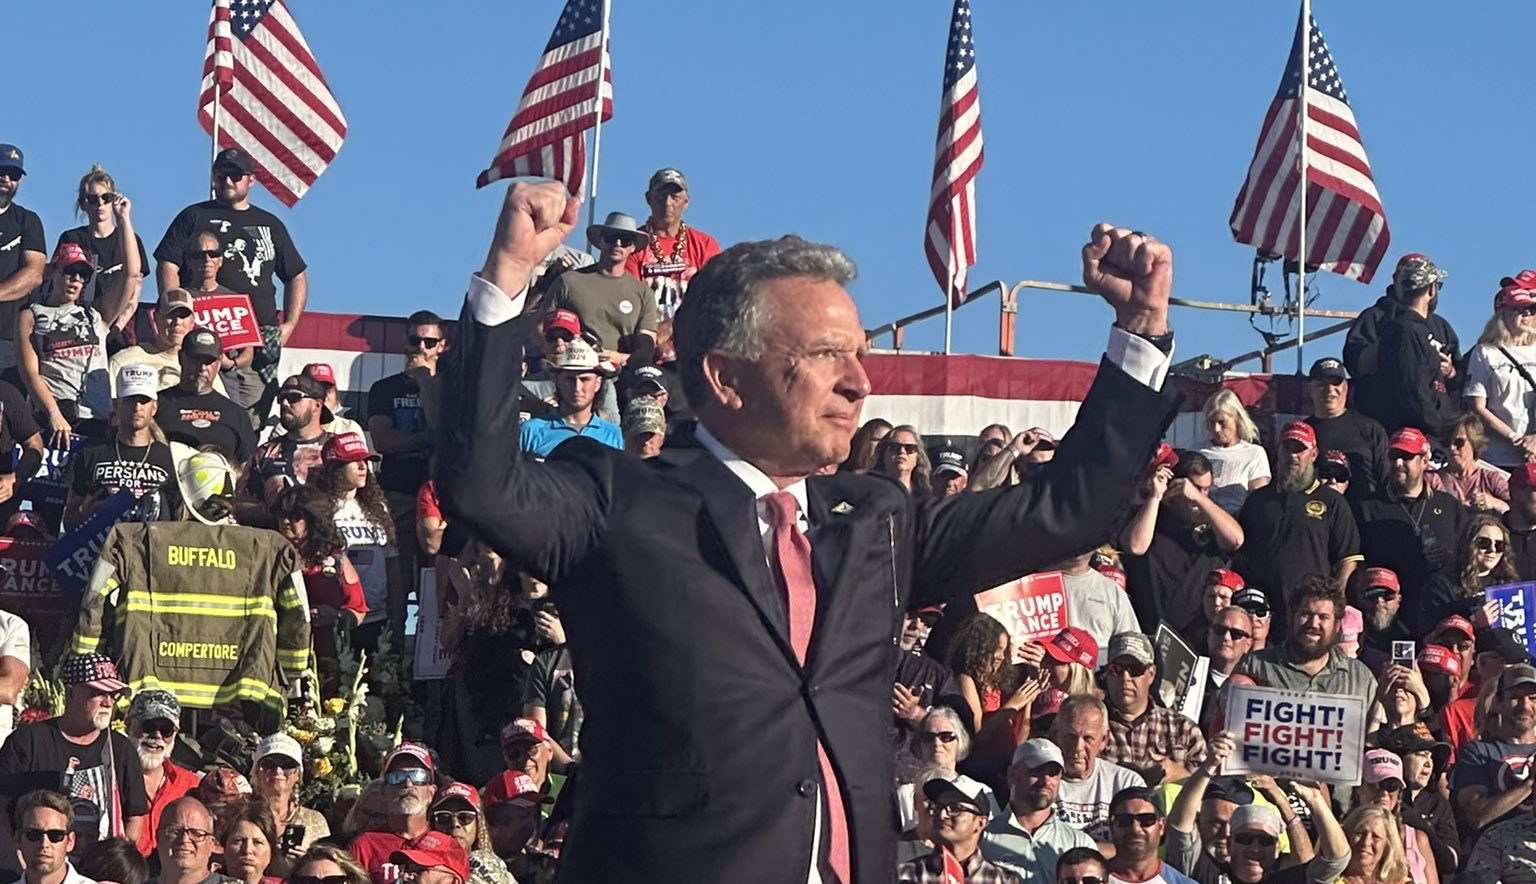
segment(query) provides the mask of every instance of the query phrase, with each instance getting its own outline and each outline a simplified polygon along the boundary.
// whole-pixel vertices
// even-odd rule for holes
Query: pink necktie
[[[813,577],[811,547],[808,538],[797,526],[798,502],[791,493],[780,491],[763,497],[772,536],[772,570],[785,599],[791,645],[801,664],[805,662],[815,618],[816,590]],[[826,846],[826,858],[829,868],[840,884],[852,884],[850,847],[847,820],[840,788],[823,745],[818,740],[818,753],[822,789],[825,796],[829,833]]]

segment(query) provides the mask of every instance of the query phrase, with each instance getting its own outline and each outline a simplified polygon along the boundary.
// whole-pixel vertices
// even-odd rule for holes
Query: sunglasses
[[[1218,638],[1228,638],[1234,641],[1249,639],[1253,638],[1252,633],[1233,627],[1228,627],[1218,624],[1212,624],[1210,628],[1211,634]]]
[[[423,768],[413,768],[415,767],[388,771],[383,778],[386,784],[392,786],[399,786],[408,783],[414,786],[424,786],[431,782],[432,777],[430,772]]]
[[[1150,667],[1148,664],[1136,663],[1125,664],[1127,663],[1113,662],[1107,668],[1109,674],[1122,677],[1129,676],[1135,678],[1140,677],[1146,673]]]
[[[320,876],[304,875],[302,876],[292,876],[287,879],[289,884],[348,884],[349,878],[345,875],[336,875]]]
[[[406,336],[406,343],[412,347],[421,346],[428,350],[436,348],[442,341],[442,337],[424,337],[410,334]]]
[[[610,245],[617,245],[626,247],[635,245],[636,240],[635,236],[631,234],[605,234],[603,238],[604,243]]]
[[[69,830],[59,829],[26,828],[21,830],[21,834],[29,841],[33,843],[40,843],[46,835],[49,842],[56,844],[62,842],[69,833]]]
[[[66,269],[62,271],[62,275],[66,278],[74,277],[87,282],[92,276],[92,271],[87,268],[83,268],[77,265]]]
[[[212,260],[217,259],[222,257],[222,250],[214,249],[209,250],[194,250],[189,252],[189,257],[195,259]]]
[[[1519,316],[1526,317],[1536,315],[1536,305],[1531,305],[1520,308],[1515,311]]]
[[[947,744],[954,742],[958,739],[958,735],[954,732],[947,731],[943,732],[927,732],[919,734],[918,739],[922,742],[928,743],[941,742]]]
[[[1158,814],[1151,812],[1142,813],[1119,813],[1111,815],[1111,823],[1118,828],[1129,828],[1134,824],[1143,829],[1148,829],[1156,825],[1162,819]]]
[[[1059,877],[1056,884],[1105,884],[1105,879],[1098,876],[1091,876]]]
[[[1474,541],[1474,547],[1481,552],[1496,552],[1501,553],[1505,551],[1506,547],[1506,542],[1501,539],[1495,539],[1483,537],[1477,537]]]
[[[1455,438],[1451,440],[1451,446],[1455,448],[1460,448],[1468,444],[1468,440],[1465,438]]]
[[[900,453],[905,454],[915,454],[919,451],[920,445],[912,443],[892,443],[891,447]]]
[[[214,170],[213,175],[214,181],[220,181],[224,180],[237,181],[247,177],[247,173],[231,168],[222,168]]]
[[[1379,791],[1390,793],[1394,793],[1403,789],[1403,784],[1398,781],[1389,779],[1380,782],[1376,784]]]
[[[477,815],[475,811],[469,810],[461,811],[436,811],[431,814],[432,824],[439,829],[450,829],[456,825],[461,828],[468,828],[477,822]]]
[[[264,758],[259,762],[258,766],[263,772],[274,773],[281,771],[288,772],[296,771],[299,766],[298,762],[286,757],[276,756],[269,756]]]
[[[118,196],[116,193],[108,192],[100,194],[87,194],[81,197],[81,202],[82,206],[88,206],[105,205],[113,203],[117,200]]]
[[[0,179],[6,179],[15,182],[19,182],[25,174],[22,171],[13,167],[8,168],[0,168]]]
[[[1267,848],[1274,847],[1278,842],[1278,837],[1262,832],[1245,831],[1231,836],[1231,840],[1237,844],[1245,846],[1259,846]]]
[[[283,402],[290,404],[295,404],[306,398],[311,398],[302,392],[294,390],[290,390],[280,394],[278,398]]]
[[[556,329],[546,333],[544,339],[548,342],[569,342],[574,339],[574,335],[568,331],[561,329]]]
[[[1389,460],[1395,461],[1399,460],[1410,461],[1420,457],[1420,454],[1407,452],[1399,450],[1391,450],[1388,452]]]
[[[164,719],[156,719],[141,723],[141,731],[144,736],[154,736],[166,738],[173,737],[177,731],[176,724]]]

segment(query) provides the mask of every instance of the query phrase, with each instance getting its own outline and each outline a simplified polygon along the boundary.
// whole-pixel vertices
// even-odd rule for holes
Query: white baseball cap
[[[295,738],[285,733],[279,732],[265,737],[260,741],[254,754],[253,764],[259,764],[261,760],[272,755],[277,755],[289,758],[298,763],[302,763],[303,759],[302,747]]]
[[[153,400],[158,399],[159,383],[159,372],[151,366],[143,363],[130,363],[121,366],[118,371],[116,381],[116,398],[126,398],[134,396],[142,396]]]

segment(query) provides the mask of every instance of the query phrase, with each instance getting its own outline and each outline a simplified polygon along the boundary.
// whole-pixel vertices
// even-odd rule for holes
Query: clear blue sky
[[[615,117],[604,131],[598,209],[646,213],[641,196],[649,173],[663,164],[682,168],[693,186],[688,220],[725,243],[792,232],[844,246],[862,266],[854,291],[867,327],[942,301],[920,250],[950,3],[945,0],[778,0],[770,4],[693,0],[612,0]],[[973,0],[987,162],[979,178],[979,259],[971,279],[1078,281],[1078,248],[1094,221],[1109,219],[1155,233],[1176,246],[1176,295],[1246,303],[1252,250],[1232,242],[1225,223],[1286,60],[1297,12],[1295,4],[1196,0],[1083,4]],[[293,211],[256,189],[256,201],[282,214],[311,266],[311,306],[319,311],[402,314],[422,306],[455,313],[466,276],[481,261],[501,189],[474,190],[560,10],[561,0],[386,2],[288,0],[348,118],[350,133],[337,161]],[[1536,32],[1536,5],[1490,0],[1467,12],[1419,0],[1319,0],[1313,5],[1363,131],[1394,238],[1383,273],[1371,287],[1323,274],[1321,307],[1356,310],[1374,300],[1402,251],[1426,251],[1451,272],[1442,307],[1466,342],[1477,337],[1499,276],[1536,261],[1533,255],[1530,66],[1518,35]],[[176,210],[206,195],[208,142],[194,118],[208,4],[191,0],[126,3],[84,0],[62,17],[57,3],[7,3],[6,87],[11,99],[0,136],[26,150],[29,172],[17,200],[42,214],[50,243],[69,225],[75,183],[93,161],[103,163],[135,201],[140,234],[151,250]],[[1092,359],[1101,351],[1108,308],[1081,296],[1025,292],[1018,325],[1021,355]],[[1176,311],[1180,359],[1206,352],[1227,357],[1260,345],[1243,316]],[[956,349],[992,353],[996,338],[995,301],[957,314]],[[941,319],[910,336],[911,348],[941,345]],[[1337,351],[1338,338],[1308,352]]]

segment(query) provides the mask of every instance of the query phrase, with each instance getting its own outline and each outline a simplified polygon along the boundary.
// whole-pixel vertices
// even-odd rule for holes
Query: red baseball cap
[[[1429,450],[1429,441],[1423,432],[1416,428],[1410,427],[1404,427],[1392,435],[1389,440],[1389,450],[1402,451],[1411,455],[1423,454]]]
[[[461,884],[468,881],[470,873],[468,856],[465,850],[452,836],[433,830],[429,830],[416,838],[406,842],[390,855],[390,861],[400,865],[402,860],[424,868],[440,868],[452,873]]]
[[[55,268],[64,269],[74,266],[82,265],[89,270],[94,270],[94,266],[82,247],[76,242],[61,242],[57,247],[51,262]]]
[[[542,322],[541,332],[547,337],[552,330],[564,330],[574,338],[580,337],[582,327],[580,318],[575,312],[564,309],[555,309],[546,313]]]
[[[1446,647],[1436,644],[1426,644],[1420,654],[1418,661],[1420,669],[1432,669],[1459,678],[1461,674],[1461,661],[1459,656],[1453,651]]]
[[[1399,577],[1392,569],[1384,567],[1373,567],[1365,569],[1361,577],[1362,594],[1369,597],[1372,589],[1389,589],[1391,594],[1401,594],[1401,587]]]
[[[1348,457],[1345,452],[1335,449],[1330,449],[1325,453],[1324,457],[1327,462],[1344,467],[1346,471],[1352,471]]]
[[[527,717],[520,717],[513,720],[503,727],[500,733],[500,744],[504,749],[521,742],[541,742],[546,739],[547,733],[543,725],[535,719]]]
[[[1314,428],[1304,421],[1298,420],[1288,423],[1283,429],[1280,436],[1282,441],[1294,441],[1303,444],[1306,449],[1310,450],[1318,447]]]
[[[1439,622],[1430,635],[1438,637],[1449,629],[1458,631],[1475,641],[1476,633],[1472,623],[1464,617],[1457,615],[1453,615]]]
[[[370,451],[363,436],[354,432],[344,432],[331,437],[322,448],[322,459],[325,463],[375,461],[380,460],[380,455]]]
[[[1150,463],[1150,469],[1154,471],[1161,467],[1172,468],[1177,465],[1179,458],[1177,451],[1170,445],[1166,443],[1160,443]]]
[[[470,786],[461,782],[453,782],[439,790],[432,806],[436,808],[451,800],[459,800],[464,802],[474,809],[479,809],[481,804],[478,792]]]
[[[332,386],[338,386],[337,378],[333,367],[327,363],[317,362],[308,364],[303,369],[302,374],[320,382]]]
[[[1512,308],[1523,308],[1536,302],[1536,271],[1525,269],[1513,277],[1505,277],[1500,280],[1500,288],[1496,294],[1494,301],[1495,309],[1507,307]]]
[[[505,804],[512,804],[523,807],[552,803],[554,798],[544,794],[535,782],[526,773],[519,771],[504,771],[489,783],[484,791],[485,805],[487,809]]]
[[[1097,665],[1099,648],[1093,636],[1081,628],[1068,626],[1042,643],[1048,656],[1062,663],[1078,663],[1092,671]]]
[[[1536,463],[1527,462],[1511,471],[1509,482],[1510,488],[1536,488]]]
[[[1207,575],[1206,584],[1217,583],[1230,589],[1234,592],[1241,590],[1246,586],[1242,577],[1236,572],[1228,568],[1218,568],[1213,570]]]
[[[1126,573],[1122,568],[1110,563],[1106,563],[1095,566],[1095,570],[1109,579],[1113,582],[1123,591],[1127,590],[1128,580]]]
[[[388,753],[384,760],[383,771],[389,771],[395,761],[404,758],[415,761],[418,766],[435,773],[435,768],[429,750],[419,743],[405,742]]]

